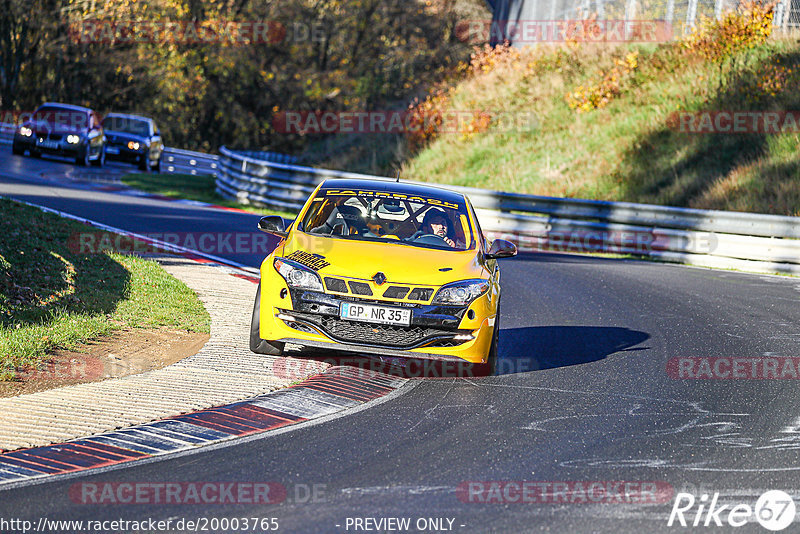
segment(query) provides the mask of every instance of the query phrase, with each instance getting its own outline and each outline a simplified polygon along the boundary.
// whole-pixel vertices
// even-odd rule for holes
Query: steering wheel
[[[413,235],[410,240],[416,242],[421,242],[433,245],[438,245],[443,243],[449,245],[444,238],[436,234],[425,233],[427,234]],[[431,238],[434,238],[434,242],[431,242]]]

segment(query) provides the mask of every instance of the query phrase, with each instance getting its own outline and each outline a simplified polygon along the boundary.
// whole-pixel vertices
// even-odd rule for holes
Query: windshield
[[[72,131],[83,130],[87,128],[89,124],[89,115],[84,111],[70,109],[51,106],[43,106],[34,113],[31,122],[37,129],[44,129],[52,131]]]
[[[108,116],[102,122],[104,130],[113,131],[131,134],[139,136],[150,136],[150,129],[148,121],[121,116]]]
[[[298,228],[311,234],[362,241],[379,241],[412,246],[450,250],[467,250],[475,247],[475,241],[464,201],[456,203],[438,198],[434,195],[414,196],[386,191],[321,189],[313,200]]]

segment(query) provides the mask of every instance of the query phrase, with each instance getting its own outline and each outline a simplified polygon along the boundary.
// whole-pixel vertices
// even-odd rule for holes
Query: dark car
[[[108,144],[106,150],[107,156],[111,159],[138,164],[139,168],[146,171],[151,170],[160,171],[162,151],[164,147],[159,129],[152,119],[136,115],[115,113],[110,113],[103,119],[103,126],[105,130]]]
[[[27,150],[32,157],[38,157],[43,153],[58,155],[74,158],[77,163],[88,166],[90,162],[95,165],[102,166],[105,160],[105,137],[100,118],[96,112],[88,108],[58,103],[45,103],[38,108],[29,119],[23,122],[15,132],[12,147],[13,154],[22,155]]]

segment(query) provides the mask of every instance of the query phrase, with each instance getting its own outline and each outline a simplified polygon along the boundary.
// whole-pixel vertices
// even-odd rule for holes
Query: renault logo
[[[381,285],[386,282],[386,278],[385,274],[381,272],[377,272],[372,278],[372,279],[377,285]]]

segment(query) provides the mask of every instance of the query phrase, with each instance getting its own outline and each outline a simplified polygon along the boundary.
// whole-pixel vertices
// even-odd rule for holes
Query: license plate
[[[109,154],[115,154],[115,155],[120,153],[120,149],[116,147],[107,147],[106,149],[106,153]]]
[[[375,323],[406,326],[410,325],[411,315],[411,310],[407,309],[385,307],[356,303],[342,303],[340,310],[340,317],[347,320],[368,322]]]
[[[47,140],[37,140],[37,146],[44,148],[51,149],[58,149],[59,147],[59,143],[55,141]]]

